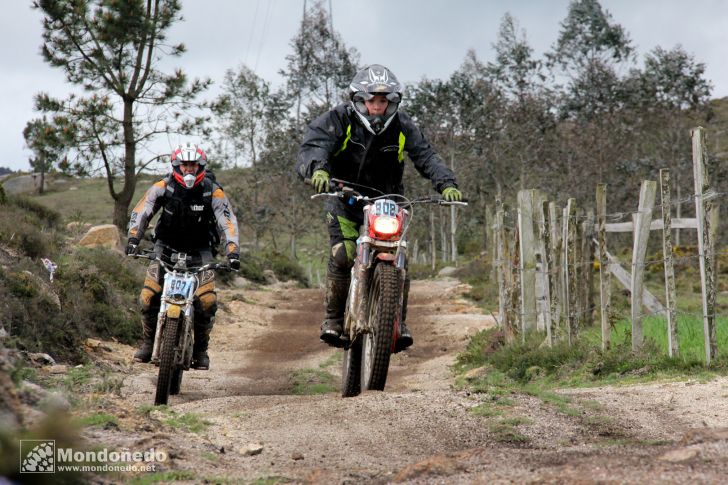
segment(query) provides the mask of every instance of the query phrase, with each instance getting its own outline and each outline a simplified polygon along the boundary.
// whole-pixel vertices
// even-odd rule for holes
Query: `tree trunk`
[[[125,150],[124,165],[124,184],[122,189],[119,193],[115,193],[113,186],[113,167],[111,173],[107,174],[110,192],[115,201],[114,206],[113,223],[123,231],[125,231],[129,220],[129,207],[136,188],[136,170],[135,155],[136,143],[134,135],[133,122],[133,101],[129,100],[124,102],[123,123],[123,130]]]
[[[436,249],[436,236],[435,225],[434,208],[430,208],[430,238],[431,260],[431,267],[434,272],[436,265],[437,254]]]
[[[43,158],[40,168],[40,184],[38,189],[38,193],[42,195],[44,193],[45,179],[45,175],[47,167],[45,158],[44,160]]]

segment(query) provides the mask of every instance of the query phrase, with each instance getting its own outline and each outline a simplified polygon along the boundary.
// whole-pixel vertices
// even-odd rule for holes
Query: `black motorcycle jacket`
[[[300,178],[310,178],[315,170],[322,169],[327,171],[331,177],[374,188],[384,193],[403,193],[404,153],[408,154],[420,174],[432,181],[433,188],[439,192],[449,186],[458,187],[454,175],[432,148],[409,116],[400,110],[395,115],[391,123],[382,133],[375,135],[368,131],[358,120],[350,103],[342,103],[310,123],[298,154],[296,170]],[[359,190],[365,195],[380,195],[364,190]]]
[[[226,254],[239,253],[239,244],[237,220],[227,198],[219,184],[206,176],[201,183],[190,189],[182,187],[170,176],[155,183],[146,193],[133,210],[130,217],[128,236],[141,239],[148,224],[156,212],[162,209],[155,230],[155,239],[179,251],[191,252],[210,248],[220,239],[224,241]]]

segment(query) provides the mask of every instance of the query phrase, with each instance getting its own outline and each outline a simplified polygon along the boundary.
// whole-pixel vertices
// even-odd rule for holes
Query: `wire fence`
[[[555,210],[540,191],[519,191],[517,208],[505,209],[499,197],[496,201],[495,223],[490,226],[497,246],[491,258],[498,278],[501,319],[512,338],[533,328],[547,325],[566,326],[570,333],[584,321],[592,321],[599,310],[602,320],[612,312],[610,297],[611,291],[600,292],[600,305],[595,304],[594,281],[609,288],[612,274],[630,292],[631,316],[633,331],[633,350],[641,344],[641,320],[649,316],[666,317],[669,333],[674,336],[677,317],[703,319],[706,338],[706,364],[715,351],[715,325],[718,318],[727,316],[716,310],[717,261],[723,256],[728,256],[728,250],[716,251],[714,245],[717,222],[715,208],[728,194],[704,188],[704,193],[691,195],[654,204],[656,182],[644,182],[640,194],[640,208],[636,211],[603,212],[598,218],[591,210],[585,214],[571,199],[564,210]],[[695,216],[687,229],[684,217],[673,229],[704,232],[698,235],[698,250],[693,254],[677,253],[674,248],[670,253],[645,258],[650,228],[663,229],[666,224],[654,226],[650,215],[669,210],[696,201]],[[674,267],[700,267],[702,311],[677,310],[677,292],[674,286]],[[632,261],[624,265],[600,246],[599,240],[606,243],[606,224],[622,222],[629,217],[633,222],[632,228],[618,228],[633,233]],[[660,266],[665,269],[663,276],[668,304],[664,304],[644,287],[645,270],[652,272]],[[707,180],[699,154],[694,161],[696,177],[701,181]],[[669,172],[661,172],[662,186],[669,195]],[[603,346],[609,343],[608,326],[602,321]],[[562,333],[560,328],[547,328],[548,336],[555,332]],[[678,343],[671,342],[670,355],[677,351]],[[663,236],[663,246],[672,245],[668,236]],[[598,268],[603,269],[598,278],[593,271]],[[602,186],[600,200],[604,201],[605,192]]]

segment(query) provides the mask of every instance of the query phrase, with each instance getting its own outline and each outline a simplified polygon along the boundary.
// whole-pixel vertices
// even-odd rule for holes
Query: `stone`
[[[294,452],[293,454],[292,452],[291,458],[295,461],[303,460],[304,459],[304,455],[302,453],[298,452]]]
[[[12,195],[34,193],[38,192],[40,187],[41,177],[39,173],[34,173],[32,174],[9,177],[2,182],[2,185],[5,193]]]
[[[690,460],[694,458],[698,455],[698,450],[694,448],[680,448],[667,452],[660,456],[660,460],[665,461],[672,463],[677,463],[684,462]]]
[[[258,443],[252,443],[248,445],[239,449],[239,453],[245,456],[252,456],[256,455],[261,454],[264,448],[262,444]]]
[[[50,374],[66,374],[68,369],[66,365],[52,365],[48,370]]]
[[[446,277],[449,276],[453,276],[454,274],[457,270],[457,268],[449,266],[443,268],[438,272],[438,276]]]
[[[463,376],[466,380],[470,381],[478,379],[486,374],[487,370],[485,366],[481,367],[480,367],[472,369],[466,372]]]
[[[78,244],[85,247],[106,247],[117,251],[122,252],[121,240],[118,228],[112,224],[107,224],[91,227],[85,235],[81,239]]]
[[[29,359],[33,364],[38,365],[56,365],[56,362],[53,357],[46,353],[28,353],[27,355]]]

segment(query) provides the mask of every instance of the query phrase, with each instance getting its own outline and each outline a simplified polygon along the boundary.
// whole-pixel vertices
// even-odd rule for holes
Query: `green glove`
[[[462,200],[462,194],[457,188],[453,187],[448,187],[443,190],[442,195],[444,200],[448,202],[458,202]]]
[[[326,170],[318,169],[320,170],[315,170],[311,179],[311,183],[317,193],[323,193],[329,191],[329,174]]]

